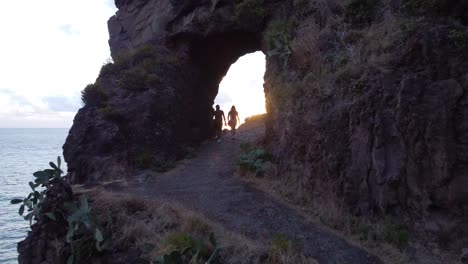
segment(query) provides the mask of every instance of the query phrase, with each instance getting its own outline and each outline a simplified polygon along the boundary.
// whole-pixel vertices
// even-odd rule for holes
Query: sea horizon
[[[3,184],[0,187],[0,224],[0,264],[16,264],[18,255],[16,247],[18,242],[24,240],[29,230],[29,223],[22,218],[18,213],[18,204],[10,204],[10,200],[14,198],[23,198],[27,196],[30,191],[28,186],[28,182],[34,180],[32,173],[36,171],[48,168],[50,160],[56,162],[57,156],[63,157],[63,152],[62,147],[68,134],[69,128],[22,128],[11,127],[7,128],[0,128],[0,180]],[[63,168],[66,172],[66,164],[62,158]]]

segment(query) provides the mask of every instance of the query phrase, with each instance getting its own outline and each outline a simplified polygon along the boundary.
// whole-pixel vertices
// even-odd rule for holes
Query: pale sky
[[[263,86],[264,81],[263,78],[265,71],[265,55],[261,52],[256,52],[254,53],[248,54],[238,59],[238,61],[232,65],[220,84],[218,94],[215,100],[215,105],[219,104],[221,109],[225,112],[226,117],[232,106],[235,105],[242,123],[243,123],[245,118],[256,114],[265,113],[265,98]]]
[[[110,57],[108,38],[107,21],[116,11],[113,0],[3,0],[0,21],[0,127],[70,127],[77,110],[82,106],[80,92],[86,85],[95,81],[101,67]],[[239,62],[245,61],[243,66],[233,65],[220,87],[220,91],[216,100],[227,112],[232,104],[236,105],[242,120],[249,115],[264,112],[263,83],[263,76],[265,69],[265,59],[263,54],[258,53],[241,58]]]

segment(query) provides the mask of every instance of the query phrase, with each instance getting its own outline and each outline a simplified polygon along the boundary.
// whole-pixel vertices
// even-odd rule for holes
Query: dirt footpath
[[[264,133],[261,127],[239,129],[238,137],[233,141],[227,134],[220,143],[212,140],[204,144],[198,151],[196,157],[185,161],[172,170],[164,173],[154,173],[131,185],[120,188],[113,185],[111,191],[128,193],[149,199],[156,199],[174,201],[182,205],[200,212],[211,220],[219,223],[232,232],[240,233],[252,239],[267,244],[273,236],[279,233],[283,233],[298,243],[304,255],[316,259],[319,263],[362,264],[383,262],[366,251],[347,242],[316,223],[312,223],[280,201],[244,182],[235,174],[236,168],[236,157],[240,150],[240,142],[253,141]]]

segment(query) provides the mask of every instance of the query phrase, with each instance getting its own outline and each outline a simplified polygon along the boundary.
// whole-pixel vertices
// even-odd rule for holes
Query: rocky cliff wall
[[[110,178],[131,177],[133,170],[139,167],[164,167],[168,160],[180,159],[191,145],[209,137],[212,103],[217,93],[218,85],[232,63],[246,53],[261,50],[268,56],[265,83],[268,117],[266,140],[279,166],[277,177],[290,177],[304,202],[325,199],[334,199],[356,214],[391,213],[415,216],[423,222],[410,221],[442,236],[458,236],[466,239],[468,142],[468,74],[468,33],[466,23],[467,6],[465,1],[436,1],[426,4],[414,0],[398,1],[358,0],[350,1],[196,0],[191,1],[153,0],[115,1],[119,11],[109,20],[110,44],[114,63],[104,66],[95,84],[87,87],[82,95],[86,104],[78,113],[63,150],[70,170],[69,177],[75,182],[103,181]]]

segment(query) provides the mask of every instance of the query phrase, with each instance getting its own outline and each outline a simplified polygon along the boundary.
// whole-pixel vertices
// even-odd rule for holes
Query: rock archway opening
[[[265,96],[263,92],[263,76],[265,72],[265,56],[262,51],[262,35],[257,32],[235,31],[222,32],[202,37],[182,36],[180,38],[188,38],[189,46],[191,68],[195,70],[194,74],[191,100],[187,105],[191,109],[189,126],[194,140],[203,140],[213,135],[213,110],[215,102],[221,105],[226,115],[232,105],[236,105],[242,121],[250,115],[265,112]],[[230,68],[233,68],[233,76],[227,75]],[[235,62],[239,62],[242,66],[237,66]],[[240,74],[236,69],[240,68]],[[252,88],[249,92],[248,86]],[[246,55],[246,58],[240,58]]]
[[[214,101],[214,105],[220,105],[221,109],[225,112],[227,119],[227,115],[232,106],[235,106],[239,114],[240,120],[240,124],[244,123],[245,119],[252,116],[266,113],[265,102],[265,94],[263,89],[265,68],[265,56],[262,52],[258,51],[256,52],[247,54],[241,57],[230,67],[228,72],[219,85],[218,93]],[[224,129],[230,129],[230,126],[225,126]]]

